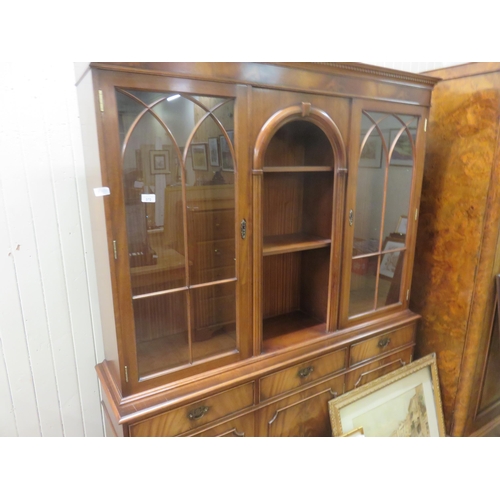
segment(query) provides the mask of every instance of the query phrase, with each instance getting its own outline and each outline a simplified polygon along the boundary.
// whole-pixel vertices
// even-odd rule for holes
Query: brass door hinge
[[[428,131],[427,130],[427,125],[428,121],[429,120],[425,119],[424,124],[424,132]]]
[[[125,376],[125,380],[128,384],[129,381],[128,376],[128,367],[126,366],[124,366]]]
[[[114,258],[116,261],[118,257],[117,256],[117,247],[116,240],[113,240],[113,248]]]
[[[102,90],[100,90],[98,91],[99,103],[100,111],[103,112],[104,112],[104,105],[103,94]]]

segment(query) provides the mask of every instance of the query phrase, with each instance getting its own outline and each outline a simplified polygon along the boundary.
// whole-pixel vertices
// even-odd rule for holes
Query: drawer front
[[[130,434],[134,437],[148,437],[175,436],[230,415],[231,414],[253,405],[254,382],[232,389],[157,416],[130,426]]]
[[[250,413],[250,414],[237,418],[198,433],[189,434],[194,437],[255,437],[255,418],[254,413]]]
[[[329,415],[328,402],[343,393],[344,375],[340,375],[310,388],[306,388],[298,393],[263,408],[259,413],[258,429],[259,436],[280,437],[327,437],[332,435],[331,426]]]
[[[321,378],[335,373],[345,368],[346,364],[346,348],[299,364],[262,378],[260,382],[260,400],[263,401],[272,397],[294,390]]]
[[[195,239],[200,242],[205,241],[228,239],[234,239],[235,235],[235,217],[234,210],[215,210],[209,211],[192,212],[190,215]]]
[[[234,269],[235,259],[235,239],[197,243],[196,245],[194,258],[195,260],[194,266],[195,270],[199,271],[230,266]]]
[[[407,364],[410,363],[413,353],[414,347],[413,346],[362,366],[346,374],[346,392],[362,386]]]
[[[350,358],[349,365],[353,366],[370,359],[390,352],[394,350],[414,342],[416,325],[412,324],[398,330],[394,330],[355,344],[351,345],[350,352]]]

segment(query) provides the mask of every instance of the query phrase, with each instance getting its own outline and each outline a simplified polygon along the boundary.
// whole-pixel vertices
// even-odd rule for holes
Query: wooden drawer
[[[234,239],[235,235],[235,217],[234,210],[214,210],[210,211],[190,212],[190,220],[192,224],[194,237],[196,242],[226,239]]]
[[[270,398],[293,390],[344,369],[346,365],[346,348],[299,364],[264,377],[260,381],[260,400],[263,401]]]
[[[329,415],[328,402],[343,393],[344,375],[340,375],[317,385],[303,390],[298,393],[265,407],[259,411],[258,430],[259,436],[282,437],[314,437],[318,436],[327,437],[332,435],[331,426]]]
[[[373,362],[364,365],[346,374],[346,392],[366,384],[367,383],[391,372],[411,362],[414,348],[413,346],[402,350]]]
[[[148,437],[175,436],[230,415],[231,414],[253,405],[254,387],[254,382],[226,391],[188,405],[184,406],[130,426],[130,435],[134,437]]]
[[[255,437],[255,417],[253,412],[249,414],[238,418],[233,419],[204,431],[198,433],[190,434],[190,436],[201,437]]]
[[[413,343],[415,338],[415,323],[398,330],[394,330],[355,344],[351,345],[350,350],[350,356],[349,365],[353,366],[370,359],[388,353],[405,345]]]

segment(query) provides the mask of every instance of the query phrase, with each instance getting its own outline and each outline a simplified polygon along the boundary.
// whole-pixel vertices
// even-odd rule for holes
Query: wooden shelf
[[[263,168],[263,172],[322,172],[333,171],[333,166],[267,166]]]
[[[309,235],[301,233],[292,234],[275,236],[268,236],[264,237],[263,248],[263,255],[265,256],[281,254],[327,247],[331,244],[331,239],[323,238],[316,236]]]
[[[295,311],[290,313],[265,319],[263,322],[263,340],[262,351],[265,353],[271,352],[285,348],[295,344],[317,339],[324,336],[326,332],[326,324],[300,311]]]

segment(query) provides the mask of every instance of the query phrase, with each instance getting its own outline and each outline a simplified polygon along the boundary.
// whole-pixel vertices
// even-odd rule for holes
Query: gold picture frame
[[[192,156],[193,168],[195,170],[208,171],[207,148],[207,143],[193,143],[191,146],[191,152]]]
[[[339,437],[365,437],[363,427],[358,427],[346,433]]]
[[[362,427],[365,437],[445,437],[445,429],[435,353],[432,353],[393,372],[328,402],[333,437],[341,437]]]

